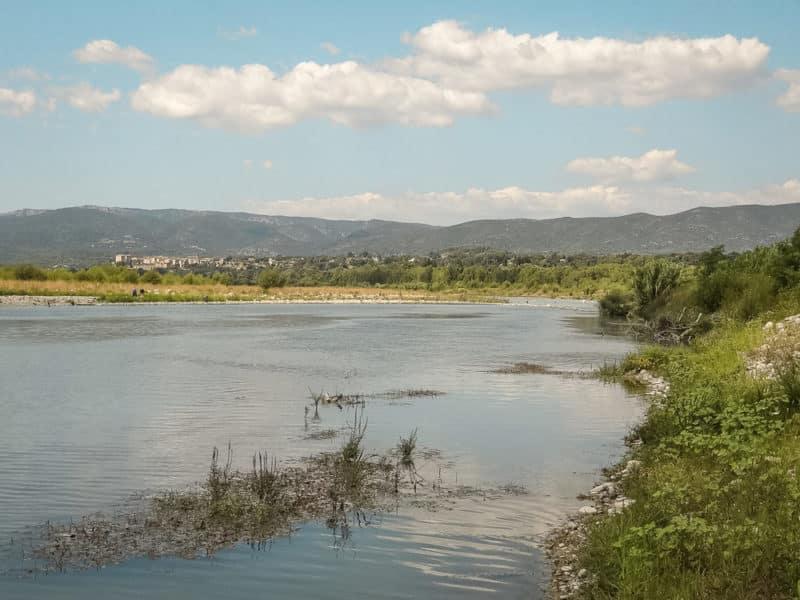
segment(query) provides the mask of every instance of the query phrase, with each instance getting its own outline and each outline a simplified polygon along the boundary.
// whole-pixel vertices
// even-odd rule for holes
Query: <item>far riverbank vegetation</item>
[[[0,295],[95,295],[102,301],[195,300],[254,300],[269,294],[283,296],[320,296],[311,288],[406,291],[450,297],[456,295],[573,297],[583,299],[626,298],[633,292],[630,283],[635,271],[653,262],[653,258],[633,255],[606,256],[519,255],[483,249],[457,251],[422,257],[404,256],[282,257],[237,263],[239,268],[217,269],[201,266],[180,270],[136,269],[110,264],[94,265],[82,268],[50,267],[29,264],[0,266]],[[698,254],[672,255],[665,259],[679,270],[692,270],[698,262]],[[143,289],[147,292],[143,298],[138,292]],[[138,291],[135,299],[132,295],[133,288]]]

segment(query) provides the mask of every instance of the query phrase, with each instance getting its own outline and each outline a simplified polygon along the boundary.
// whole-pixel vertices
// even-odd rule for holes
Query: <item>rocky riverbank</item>
[[[776,323],[768,322],[763,326],[764,338],[763,343],[748,353],[744,357],[745,366],[749,375],[756,378],[776,379],[788,369],[795,368],[798,360],[800,360],[800,314],[788,317]]]
[[[588,529],[592,522],[607,515],[621,512],[634,503],[633,499],[627,498],[624,494],[625,481],[627,477],[642,468],[639,460],[628,460],[605,471],[605,478],[585,494],[577,498],[588,502],[549,533],[545,542],[545,551],[551,564],[551,593],[554,600],[573,598],[585,584],[591,581],[592,574],[585,569],[578,566],[578,554],[586,542]],[[658,402],[662,401],[667,397],[670,387],[668,381],[645,370],[625,375],[625,381],[643,387],[643,395],[651,401]],[[642,444],[639,438],[626,440],[627,445],[633,449]]]
[[[16,295],[0,295],[0,305],[21,306],[77,306],[96,305],[98,302],[98,298],[93,296],[61,295],[49,296]]]
[[[124,306],[159,305],[203,305],[236,304],[400,304],[429,304],[442,305],[465,304],[505,304],[505,300],[497,298],[477,299],[412,297],[369,295],[357,297],[341,297],[325,296],[301,298],[280,298],[213,300],[178,300],[160,299],[157,295],[144,300],[110,300],[94,296],[72,295],[0,295],[0,305],[17,306],[59,306],[118,305]]]

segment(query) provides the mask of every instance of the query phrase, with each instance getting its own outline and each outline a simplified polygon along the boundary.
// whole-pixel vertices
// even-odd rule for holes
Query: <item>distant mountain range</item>
[[[81,265],[109,260],[116,254],[188,256],[271,255],[341,255],[353,253],[422,255],[450,248],[488,247],[522,253],[540,252],[610,254],[627,252],[645,254],[698,251],[722,244],[730,251],[740,251],[786,239],[800,224],[800,203],[771,206],[750,205],[715,208],[698,208],[665,217],[639,213],[620,217],[489,220],[474,221],[446,227],[376,220],[352,221],[189,210],[150,210],[85,206],[51,210],[23,210],[0,215],[0,263],[28,263]]]

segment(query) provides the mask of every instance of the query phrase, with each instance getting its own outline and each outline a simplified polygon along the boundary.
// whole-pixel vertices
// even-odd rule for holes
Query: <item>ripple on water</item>
[[[266,594],[289,598],[362,596],[382,598],[528,596],[548,579],[537,543],[546,529],[577,504],[574,495],[589,486],[598,469],[621,451],[620,439],[642,411],[640,402],[617,387],[551,375],[503,375],[489,372],[498,366],[526,361],[566,370],[582,370],[619,359],[633,347],[626,338],[598,334],[593,305],[543,302],[541,306],[497,306],[285,305],[97,307],[79,310],[69,307],[30,311],[0,309],[0,375],[5,385],[0,400],[0,437],[5,441],[0,470],[0,553],[13,568],[20,548],[7,543],[27,527],[48,519],[67,520],[100,510],[112,510],[136,491],[181,487],[203,478],[213,446],[234,445],[236,466],[245,467],[258,448],[287,461],[335,447],[335,439],[314,439],[310,432],[342,429],[353,413],[330,406],[320,408],[318,420],[304,413],[310,391],[377,394],[404,389],[437,389],[445,395],[397,400],[377,397],[367,400],[368,446],[379,453],[394,446],[401,436],[418,427],[421,446],[438,449],[418,464],[426,478],[482,488],[512,482],[526,486],[529,494],[485,500],[475,497],[436,513],[411,508],[383,518],[343,540],[320,524],[306,524],[290,539],[277,539],[260,552],[243,546],[223,552],[213,560],[134,560],[101,572],[28,579],[3,578],[4,598],[249,598]]]

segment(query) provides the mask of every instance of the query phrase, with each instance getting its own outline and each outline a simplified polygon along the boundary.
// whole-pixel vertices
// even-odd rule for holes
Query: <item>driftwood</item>
[[[704,332],[708,327],[709,322],[703,313],[698,313],[694,320],[687,319],[687,306],[680,313],[675,319],[669,316],[662,316],[654,320],[637,319],[629,321],[632,332],[637,336],[650,340],[661,345],[682,345],[690,343],[696,334]]]

